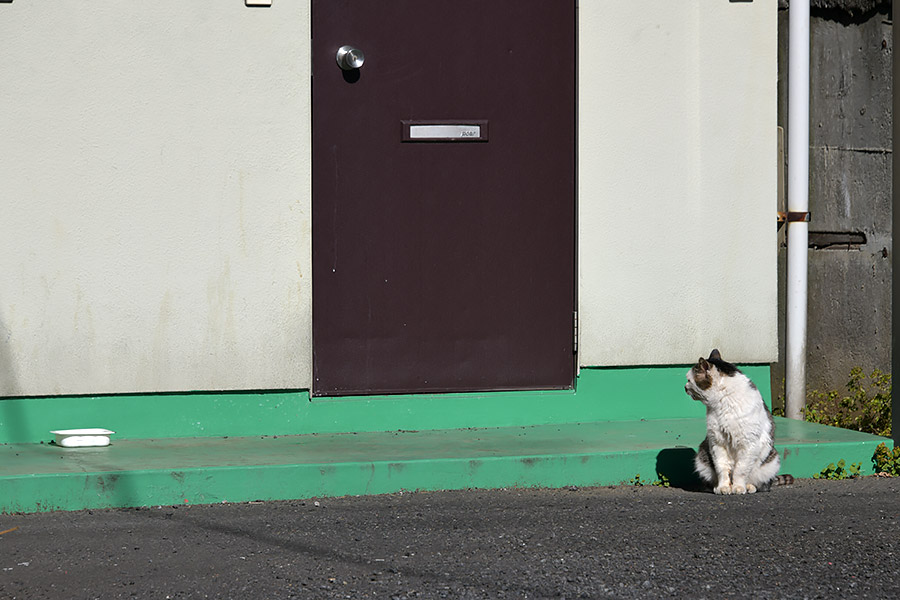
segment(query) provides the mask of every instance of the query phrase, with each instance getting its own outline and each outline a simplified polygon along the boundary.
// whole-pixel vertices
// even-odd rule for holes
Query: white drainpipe
[[[806,389],[807,313],[809,154],[809,105],[810,1],[790,0],[789,9],[788,170],[786,320],[786,388],[785,413],[788,418],[802,419],[802,409],[805,405]]]

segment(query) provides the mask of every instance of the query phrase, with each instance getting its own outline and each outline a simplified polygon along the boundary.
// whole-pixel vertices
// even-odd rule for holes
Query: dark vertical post
[[[898,74],[900,74],[900,65],[893,54],[893,46],[898,38],[898,27],[893,17],[893,6],[891,6],[892,36],[892,178],[892,232],[891,236],[892,300],[892,325],[891,348],[892,375],[900,372],[897,340],[900,335],[900,321],[897,317],[898,313],[898,289],[900,282],[893,271],[893,234],[899,231],[900,215],[900,190],[893,175],[899,173],[900,159],[897,152],[893,150],[893,141],[897,140],[900,129],[900,121],[898,117],[900,105],[900,95],[897,88]],[[896,444],[900,431],[900,419],[896,397],[892,395],[892,436]]]

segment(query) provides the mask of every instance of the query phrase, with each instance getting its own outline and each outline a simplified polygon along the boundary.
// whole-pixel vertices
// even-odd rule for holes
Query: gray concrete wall
[[[841,389],[852,367],[891,371],[891,129],[892,125],[891,90],[892,40],[889,1],[863,1],[847,2],[813,1],[811,21],[811,106],[809,298],[808,342],[808,389]],[[779,124],[787,128],[788,12],[782,2],[779,13]],[[773,369],[773,390],[783,390],[784,364],[784,248],[779,249],[780,290],[779,317],[781,360]]]

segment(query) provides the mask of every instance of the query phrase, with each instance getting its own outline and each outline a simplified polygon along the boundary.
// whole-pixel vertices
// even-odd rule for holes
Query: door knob
[[[346,71],[358,69],[363,65],[365,58],[364,53],[358,49],[348,45],[344,45],[338,49],[336,56],[337,63],[341,69]]]

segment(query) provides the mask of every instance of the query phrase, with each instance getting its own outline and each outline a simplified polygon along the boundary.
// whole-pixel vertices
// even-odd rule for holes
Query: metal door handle
[[[358,49],[348,45],[344,45],[338,49],[336,56],[336,60],[339,67],[343,70],[348,71],[358,69],[363,65],[365,58],[364,53]]]

